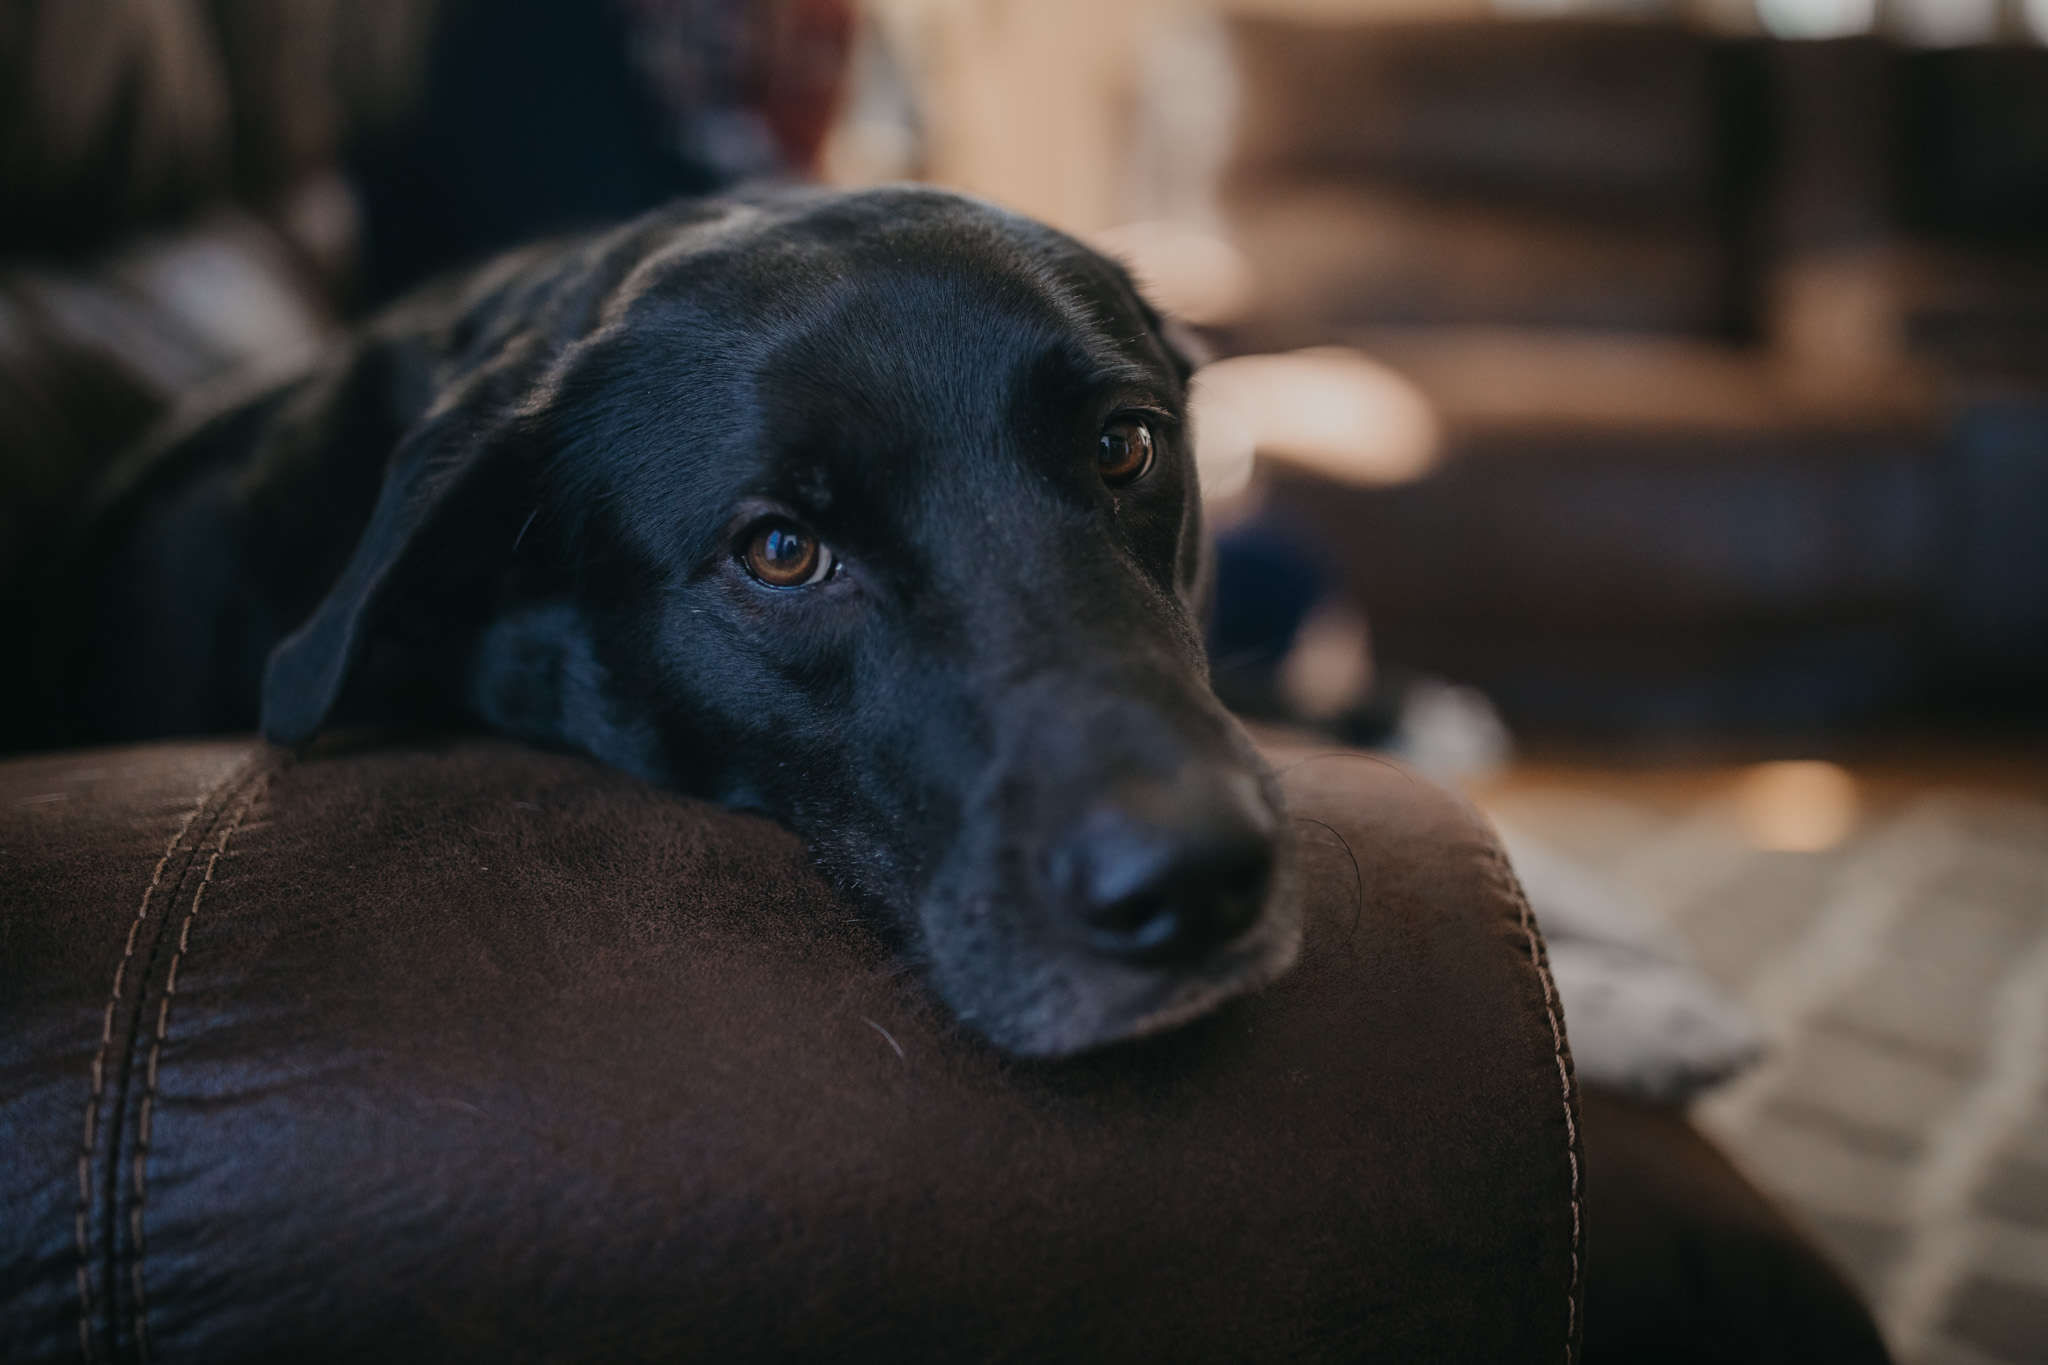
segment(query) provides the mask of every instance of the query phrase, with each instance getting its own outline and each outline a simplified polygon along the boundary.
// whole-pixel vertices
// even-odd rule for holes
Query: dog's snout
[[[1232,772],[1187,774],[1174,783],[1127,784],[1091,807],[1055,852],[1053,872],[1078,917],[1081,936],[1097,952],[1134,963],[1163,966],[1198,962],[1243,934],[1257,921],[1274,877],[1277,817],[1250,777]]]

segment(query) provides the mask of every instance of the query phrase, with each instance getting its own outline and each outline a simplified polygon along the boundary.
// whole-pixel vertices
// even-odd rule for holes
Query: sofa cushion
[[[178,743],[0,763],[0,1356],[8,1361],[889,1360],[1570,1360],[1581,1323],[1581,1166],[1569,1063],[1533,923],[1495,843],[1469,809],[1407,772],[1356,754],[1283,754],[1309,913],[1303,960],[1279,985],[1166,1037],[1058,1064],[1015,1062],[958,1028],[869,919],[826,886],[790,833],[576,759],[481,738],[341,738],[299,757],[251,742]]]

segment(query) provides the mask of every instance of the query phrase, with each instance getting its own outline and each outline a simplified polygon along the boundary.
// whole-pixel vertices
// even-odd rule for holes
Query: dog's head
[[[323,723],[379,637],[408,637],[442,665],[470,710],[504,731],[579,749],[649,779],[780,816],[807,839],[830,874],[885,908],[959,1018],[1001,1046],[1026,1055],[1060,1055],[1168,1026],[1284,971],[1298,944],[1275,788],[1246,738],[1209,692],[1198,615],[1204,557],[1185,399],[1187,366],[1120,268],[1065,236],[983,204],[936,191],[897,189],[851,195],[783,194],[671,212],[587,245],[486,273],[439,335],[433,403],[401,447],[353,561],[312,617],[271,656],[263,723],[274,739],[302,741]]]

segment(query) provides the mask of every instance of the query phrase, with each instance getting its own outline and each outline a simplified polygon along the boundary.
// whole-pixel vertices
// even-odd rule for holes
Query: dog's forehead
[[[591,359],[602,402],[567,424],[584,432],[632,430],[633,440],[612,444],[602,465],[633,488],[621,501],[649,513],[673,506],[702,539],[750,497],[778,500],[834,529],[851,521],[881,536],[964,501],[1039,500],[1064,463],[1081,491],[1092,487],[1095,428],[1118,403],[1180,411],[1183,384],[1153,320],[1119,268],[1075,241],[1040,225],[958,196],[894,191],[824,200],[797,213],[736,210],[734,221],[687,229],[634,272]]]
[[[857,377],[869,388],[946,371],[987,377],[994,361],[1058,349],[1074,367],[1128,373],[1171,388],[1173,367],[1148,312],[1120,267],[1079,242],[1027,218],[949,192],[898,189],[772,204],[775,211],[741,203],[722,219],[688,224],[624,286],[627,309],[645,316],[688,314],[719,329],[736,328],[730,353],[766,364],[825,364],[818,378]]]
[[[763,357],[761,379],[773,395],[815,397],[831,408],[918,433],[975,432],[1018,418],[1017,405],[1112,389],[1140,394],[1152,404],[1178,406],[1172,371],[1149,348],[1150,334],[1139,319],[1117,316],[1116,301],[1073,289],[1063,280],[964,269],[952,261],[892,263],[847,277],[814,296]]]
[[[936,250],[863,263],[806,298],[763,357],[755,390],[763,416],[762,456],[785,472],[808,479],[817,494],[870,495],[871,502],[911,502],[926,509],[945,485],[975,499],[1009,498],[1059,464],[1091,473],[1095,430],[1113,406],[1134,405],[1179,411],[1180,386],[1153,333],[1123,290],[1078,250],[1048,259],[1018,252],[962,251],[945,242]]]
[[[701,328],[720,334],[715,362],[727,380],[759,386],[768,418],[790,405],[925,431],[945,422],[974,424],[1003,418],[1023,386],[1123,388],[1153,404],[1177,409],[1183,397],[1173,359],[1122,269],[1080,243],[1035,222],[959,196],[917,190],[828,199],[803,213],[708,225],[639,282],[632,310],[646,317],[689,321],[658,330],[700,333],[690,347],[702,360]]]

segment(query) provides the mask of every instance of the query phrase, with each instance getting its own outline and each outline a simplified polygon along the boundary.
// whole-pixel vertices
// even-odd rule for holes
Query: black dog
[[[120,472],[85,538],[71,620],[91,623],[59,688],[100,738],[246,728],[299,744],[332,720],[435,708],[789,822],[839,881],[886,907],[957,1016],[999,1045],[1026,1055],[1059,1055],[1168,1026],[1284,971],[1298,942],[1271,779],[1208,687],[1197,610],[1205,563],[1185,410],[1187,367],[1119,267],[1051,229],[946,192],[894,189],[847,195],[788,190],[670,209],[595,238],[520,252],[398,305],[300,379],[224,411]]]

